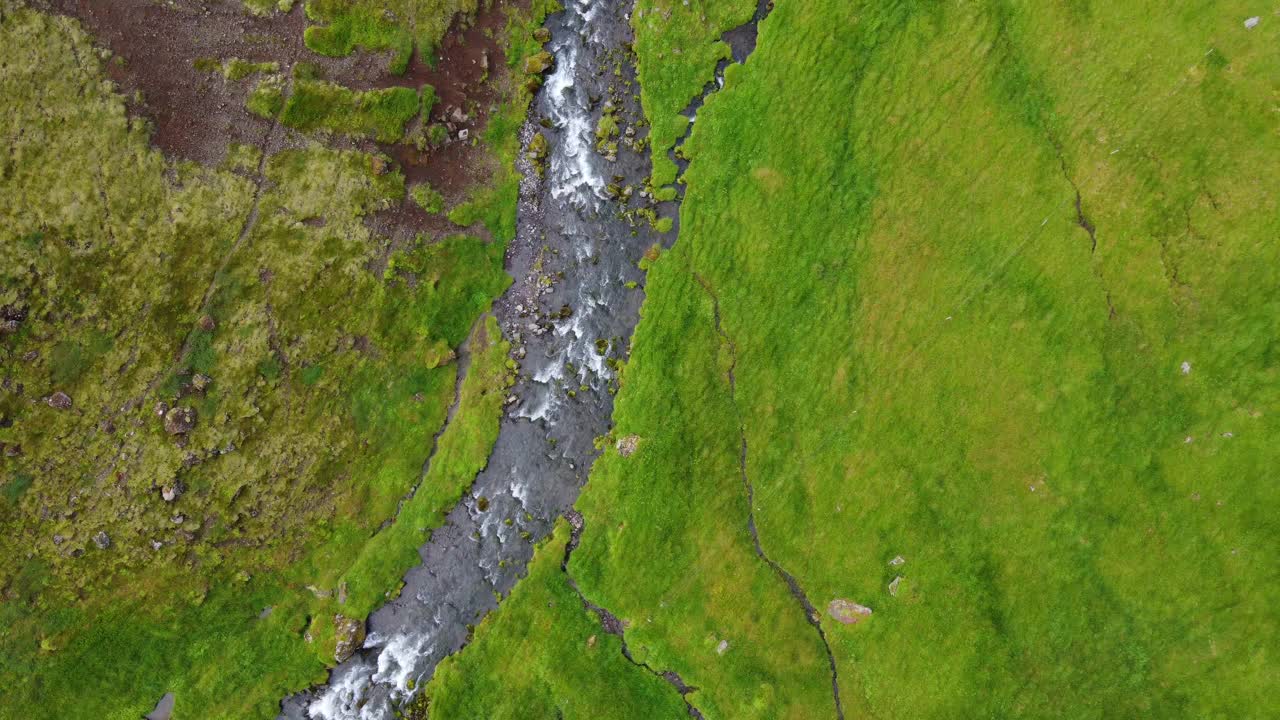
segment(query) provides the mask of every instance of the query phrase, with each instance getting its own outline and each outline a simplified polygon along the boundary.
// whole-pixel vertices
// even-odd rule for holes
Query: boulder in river
[[[354,618],[350,618],[338,613],[334,618],[335,646],[334,660],[339,663],[346,661],[355,651],[361,647],[365,639],[365,628],[364,623]]]
[[[524,69],[527,74],[540,75],[550,68],[554,61],[554,57],[549,51],[542,51],[525,59]]]

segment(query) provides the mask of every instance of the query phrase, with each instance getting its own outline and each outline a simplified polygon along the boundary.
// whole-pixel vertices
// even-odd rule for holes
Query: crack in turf
[[[475,332],[475,328],[457,349],[457,369],[453,391],[453,396],[447,409],[444,421],[432,437],[430,449],[423,463],[419,476],[410,488],[400,499],[393,514],[381,523],[374,535],[392,526],[399,518],[405,505],[412,500],[429,473],[431,463],[439,448],[439,441],[455,419],[460,403],[463,385],[470,369],[470,358],[469,345]],[[476,328],[482,327],[489,314],[485,314],[478,318]]]
[[[689,120],[684,131],[667,150],[667,156],[677,168],[675,180],[673,184],[676,189],[679,201],[683,199],[684,193],[683,177],[690,161],[681,155],[680,150],[692,134],[694,127],[694,119],[698,111],[710,96],[724,87],[724,76],[729,64],[745,64],[753,53],[758,42],[758,24],[767,18],[774,8],[774,0],[758,0],[757,7],[750,20],[721,34],[721,41],[728,43],[730,36],[737,34],[747,34],[750,38],[750,47],[745,48],[741,60],[735,60],[732,56],[718,60],[713,73],[713,77],[705,83],[702,90],[690,100],[683,110],[678,113]]]
[[[741,479],[747,496],[747,522],[757,556],[767,564],[787,585],[796,601],[800,604],[810,625],[814,627],[824,647],[830,669],[833,699],[838,720],[844,719],[840,693],[838,671],[831,647],[821,623],[819,614],[797,579],[765,551],[760,540],[754,512],[755,489],[747,470],[748,441],[737,398],[736,387],[737,347],[722,327],[719,297],[709,283],[695,270],[692,276],[708,295],[712,302],[714,327],[716,332],[728,347],[730,360],[727,372],[731,402],[737,415],[740,444],[738,461]]]
[[[597,617],[603,630],[619,639],[621,644],[621,653],[628,662],[671,685],[680,694],[690,718],[697,720],[703,720],[703,716],[699,710],[689,699],[689,694],[697,691],[699,687],[687,685],[678,673],[672,670],[660,671],[645,662],[636,660],[630,650],[625,637],[625,625],[622,620],[607,609],[590,601],[580,589],[571,574],[568,568],[572,553],[579,545],[585,521],[581,513],[572,509],[564,515],[571,528],[571,537],[566,545],[561,567],[568,584],[582,602],[583,606]]]
[[[1069,172],[1060,142],[1050,141],[1056,152],[1063,177],[1073,190],[1074,194],[1074,207],[1076,214],[1076,225],[1088,234],[1090,241],[1090,263],[1094,275],[1103,291],[1108,310],[1110,320],[1115,320],[1118,314],[1112,298],[1111,292],[1106,283],[1102,272],[1096,261],[1097,239],[1097,229],[1085,210],[1081,190]]]

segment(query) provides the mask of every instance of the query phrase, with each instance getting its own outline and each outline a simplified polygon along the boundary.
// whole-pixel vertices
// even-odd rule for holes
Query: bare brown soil
[[[447,124],[451,139],[441,147],[422,153],[407,144],[384,145],[332,136],[323,139],[327,145],[383,152],[393,157],[410,183],[425,181],[444,194],[447,207],[466,198],[472,189],[488,181],[492,171],[483,148],[472,144],[483,130],[508,75],[501,44],[507,17],[506,7],[527,4],[524,0],[497,2],[474,18],[458,21],[442,41],[434,67],[415,55],[406,73],[398,76],[388,72],[390,54],[358,51],[344,58],[328,58],[309,51],[302,42],[307,22],[301,1],[290,12],[258,17],[247,12],[240,0],[175,0],[166,4],[147,0],[37,0],[45,9],[75,18],[118,59],[106,63],[108,73],[130,100],[129,111],[153,122],[152,143],[169,157],[214,165],[222,161],[230,143],[256,145],[271,153],[285,146],[305,144],[306,137],[281,127],[272,132],[272,123],[248,112],[244,102],[254,80],[226,81],[220,73],[197,69],[196,60],[239,58],[256,62],[275,61],[286,74],[298,61],[316,65],[326,79],[356,89],[432,85],[439,99],[427,122]],[[459,230],[442,217],[428,215],[407,198],[403,204],[370,218],[375,231],[391,237],[397,246],[420,233],[437,236]],[[457,139],[463,129],[470,135],[467,141]]]

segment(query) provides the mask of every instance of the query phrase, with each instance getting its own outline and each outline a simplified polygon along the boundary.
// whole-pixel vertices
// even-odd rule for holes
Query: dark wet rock
[[[168,692],[158,701],[154,709],[145,716],[145,720],[170,720],[175,706],[175,697],[172,692]]]
[[[843,624],[855,624],[870,616],[873,611],[869,608],[849,600],[836,598],[828,604],[828,614],[837,621]]]
[[[640,436],[632,434],[625,437],[617,441],[616,447],[620,455],[624,457],[628,457],[634,453],[638,448],[640,441]]]
[[[61,391],[56,391],[45,399],[46,404],[54,409],[65,410],[71,409],[73,403],[71,397]]]
[[[537,75],[541,74],[548,70],[554,63],[554,57],[549,51],[543,51],[525,59],[524,67],[525,73]]]
[[[191,431],[195,426],[197,417],[195,409],[188,407],[173,407],[164,416],[164,430],[171,435],[182,435]]]
[[[353,655],[361,646],[365,639],[365,628],[364,623],[354,618],[350,618],[338,613],[334,618],[335,644],[335,661],[340,663],[345,661]]]
[[[93,537],[93,541],[98,548],[103,549],[107,549],[111,544],[111,540],[108,534],[104,531],[98,531]]]

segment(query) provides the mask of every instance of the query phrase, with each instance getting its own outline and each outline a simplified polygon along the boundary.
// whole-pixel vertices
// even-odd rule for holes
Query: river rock
[[[540,75],[550,68],[554,61],[554,57],[549,51],[542,51],[525,59],[524,69],[527,74]]]
[[[335,644],[335,661],[341,663],[348,659],[363,644],[365,637],[365,628],[364,623],[354,618],[350,618],[338,613],[334,618]]]
[[[52,394],[45,399],[46,404],[50,407],[60,410],[66,410],[71,409],[73,403],[71,398],[65,392],[57,391]]]
[[[837,621],[843,624],[855,624],[870,616],[873,611],[869,608],[849,600],[837,598],[832,600],[828,606],[828,614]]]
[[[164,430],[171,435],[183,435],[193,429],[197,418],[196,412],[193,408],[187,407],[174,407],[167,412],[164,417]]]

